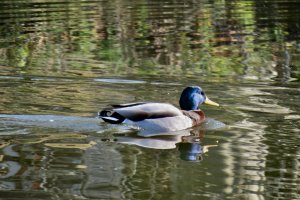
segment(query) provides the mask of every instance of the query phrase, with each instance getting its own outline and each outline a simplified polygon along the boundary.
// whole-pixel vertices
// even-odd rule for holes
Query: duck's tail
[[[126,117],[124,117],[118,113],[113,110],[113,108],[106,108],[102,110],[103,111],[98,112],[98,117],[105,121],[105,122],[113,124],[119,124],[123,122],[124,122],[125,118]]]

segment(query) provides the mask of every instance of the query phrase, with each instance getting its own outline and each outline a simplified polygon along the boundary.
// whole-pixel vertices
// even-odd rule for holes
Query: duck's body
[[[187,111],[181,110],[170,104],[166,103],[135,103],[131,104],[127,104],[113,105],[99,112],[99,116],[106,122],[114,124],[121,123],[125,122],[125,123],[134,125],[148,131],[167,132],[181,130],[194,126],[203,122],[205,118],[205,116],[203,112],[199,110]]]
[[[172,105],[167,103],[134,103],[126,104],[112,105],[106,108],[99,112],[99,117],[103,119],[106,122],[114,124],[123,123],[127,123],[139,127],[144,130],[151,132],[169,132],[181,130],[189,128],[197,125],[202,123],[205,119],[204,112],[198,109],[199,104],[206,102],[211,104],[218,105],[207,98],[200,87],[196,86],[192,86],[186,88],[182,93],[180,100],[180,105],[182,109],[179,109]]]

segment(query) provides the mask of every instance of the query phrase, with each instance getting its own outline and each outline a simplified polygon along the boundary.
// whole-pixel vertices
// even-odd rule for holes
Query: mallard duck
[[[106,122],[113,124],[117,124],[124,123],[130,124],[152,133],[163,133],[175,131],[182,130],[195,126],[202,123],[205,119],[204,112],[199,109],[199,107],[202,103],[211,105],[218,106],[220,105],[212,101],[208,98],[200,86],[189,86],[184,89],[181,95],[179,102],[181,110],[172,105],[168,103],[157,103],[147,102],[149,103],[142,102],[125,104],[111,105],[98,113],[98,116]]]

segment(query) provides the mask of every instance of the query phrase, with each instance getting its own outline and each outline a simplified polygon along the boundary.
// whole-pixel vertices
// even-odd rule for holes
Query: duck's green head
[[[219,106],[219,104],[212,101],[207,97],[201,87],[197,86],[190,86],[186,88],[185,88],[182,93],[179,102],[180,106],[182,110],[197,110],[202,103],[210,105]]]

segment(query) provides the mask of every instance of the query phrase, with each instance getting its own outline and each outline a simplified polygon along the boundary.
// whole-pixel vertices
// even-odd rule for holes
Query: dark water
[[[281,1],[204,1],[200,0],[186,1],[93,1],[1,0],[0,8],[0,199],[198,199],[300,199],[300,103],[300,2],[291,0]],[[220,108],[204,106],[202,108],[210,120],[201,127],[181,132],[179,136],[140,138],[129,127],[108,125],[95,118],[99,109],[111,103],[142,101],[170,102],[176,106],[182,89],[188,85],[201,85],[210,98],[221,104]],[[187,145],[192,145],[195,155],[187,154]],[[189,138],[190,131],[198,137]],[[186,161],[194,157],[197,161]]]

